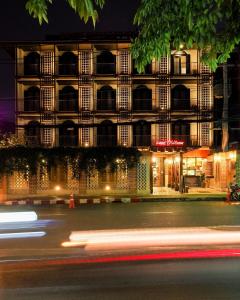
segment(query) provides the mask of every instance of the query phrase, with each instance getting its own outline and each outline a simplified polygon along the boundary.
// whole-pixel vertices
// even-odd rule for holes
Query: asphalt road
[[[61,245],[61,243],[68,240],[72,231],[87,230],[125,229],[146,228],[168,228],[210,226],[234,226],[240,230],[240,206],[236,205],[229,205],[223,202],[178,202],[115,204],[84,205],[74,209],[69,209],[65,207],[36,207],[32,208],[28,207],[1,207],[0,212],[13,211],[36,210],[39,220],[39,227],[30,229],[33,231],[41,230],[46,232],[45,236],[40,238],[16,239],[0,239],[0,260],[30,257],[46,256],[73,255],[86,255],[86,253],[81,247],[68,249],[64,249]],[[8,232],[30,231],[27,229],[15,229],[9,225],[7,228],[0,224],[0,234]]]
[[[0,267],[0,299],[5,300],[40,300],[83,299],[87,300],[94,299],[111,299],[115,300],[122,299],[127,300],[136,299],[193,300],[216,300],[240,300],[240,286],[239,282],[240,274],[240,259],[215,259],[207,260],[203,259],[201,260],[194,260],[142,262],[113,263],[73,266],[63,266],[22,270],[4,270]]]

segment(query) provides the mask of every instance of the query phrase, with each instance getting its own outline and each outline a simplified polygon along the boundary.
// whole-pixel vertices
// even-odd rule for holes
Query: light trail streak
[[[183,228],[161,229],[156,229],[112,230],[86,231],[75,231],[71,233],[68,241],[62,243],[62,247],[70,247],[85,246],[85,249],[92,250],[98,250],[130,248],[148,247],[157,246],[179,246],[210,245],[219,245],[236,244],[240,243],[240,231],[222,230],[218,228],[211,228],[200,227],[196,228]]]
[[[39,232],[23,232],[7,233],[1,233],[0,235],[0,239],[9,239],[26,238],[42,237],[47,234],[45,233],[47,232],[41,231],[37,231]]]
[[[28,211],[30,212],[8,212],[0,213],[0,223],[6,223],[23,222],[29,222],[36,221],[38,217],[37,218],[37,214],[33,211]]]

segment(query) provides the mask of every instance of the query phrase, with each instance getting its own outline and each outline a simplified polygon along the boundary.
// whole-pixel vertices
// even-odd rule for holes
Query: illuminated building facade
[[[201,51],[195,49],[178,51],[172,50],[171,55],[147,65],[144,73],[138,74],[134,66],[129,47],[131,38],[129,34],[109,34],[81,35],[72,37],[52,37],[49,41],[43,42],[20,43],[16,45],[16,93],[17,97],[16,114],[16,125],[18,137],[26,144],[31,147],[37,146],[48,147],[62,146],[83,147],[113,146],[136,147],[143,151],[142,162],[136,171],[136,188],[132,190],[148,193],[154,188],[163,187],[174,187],[182,174],[188,176],[201,176],[204,171],[203,157],[196,157],[189,163],[184,157],[184,153],[197,148],[209,149],[213,141],[213,110],[212,77],[209,68],[200,62]],[[174,162],[178,165],[181,160],[179,169],[173,167]],[[91,187],[96,190],[96,183]],[[104,180],[107,185],[109,180]]]

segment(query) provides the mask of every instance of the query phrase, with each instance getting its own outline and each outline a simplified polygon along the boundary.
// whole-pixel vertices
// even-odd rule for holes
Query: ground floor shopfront
[[[139,162],[131,168],[127,168],[120,164],[116,170],[96,171],[89,174],[82,172],[78,179],[74,178],[71,168],[64,166],[59,166],[50,172],[43,172],[39,169],[35,176],[27,176],[19,172],[15,172],[8,176],[2,176],[0,183],[0,201],[4,201],[8,198],[25,195],[56,195],[69,194],[73,193],[81,196],[88,195],[102,195],[106,196],[117,195],[152,195],[157,190],[161,191],[161,187],[169,190],[186,193],[188,189],[200,187],[201,190],[210,188],[221,191],[225,191],[231,182],[236,182],[240,184],[240,154],[237,150],[226,152],[212,153],[209,148],[200,148],[194,150],[184,151],[180,150],[168,151],[143,151]]]

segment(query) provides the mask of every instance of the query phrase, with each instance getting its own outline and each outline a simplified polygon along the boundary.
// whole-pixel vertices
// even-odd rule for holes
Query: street
[[[189,300],[189,299],[200,300],[213,300],[217,299],[236,300],[240,299],[240,287],[239,283],[240,273],[240,259],[222,259],[218,260],[171,261],[165,262],[147,262],[107,264],[99,264],[79,266],[63,267],[53,267],[45,269],[24,270],[12,271],[1,271],[1,281],[0,298],[3,300],[28,300],[49,299],[53,300],[70,299],[148,299]]]
[[[22,300],[49,299],[53,300],[70,299],[174,299],[240,299],[240,288],[239,284],[240,272],[240,240],[239,236],[240,228],[240,206],[217,201],[209,202],[173,202],[118,204],[86,205],[72,209],[65,207],[1,207],[1,213],[5,212],[36,211],[39,220],[28,222],[6,223],[0,223],[0,298],[4,300],[18,299]],[[75,239],[79,236],[87,236],[84,247],[80,244],[74,247],[62,247],[71,238]],[[40,237],[16,238],[16,234],[21,233],[45,233]]]
[[[40,230],[46,232],[46,235],[40,238],[6,239],[0,239],[0,257],[2,260],[10,258],[26,257],[30,257],[65,255],[87,255],[82,248],[64,248],[60,245],[68,240],[72,231],[119,229],[167,228],[192,227],[190,228],[200,227],[221,226],[221,228],[225,226],[231,230],[236,230],[240,224],[240,206],[236,205],[229,205],[223,202],[218,201],[214,202],[184,202],[120,204],[86,205],[73,209],[65,207],[1,207],[1,212],[35,210],[38,216],[39,228],[34,228],[34,224],[32,231]],[[12,229],[8,225],[7,230],[1,223],[0,228],[0,233],[17,231]],[[26,229],[21,229],[21,231],[26,231]]]

